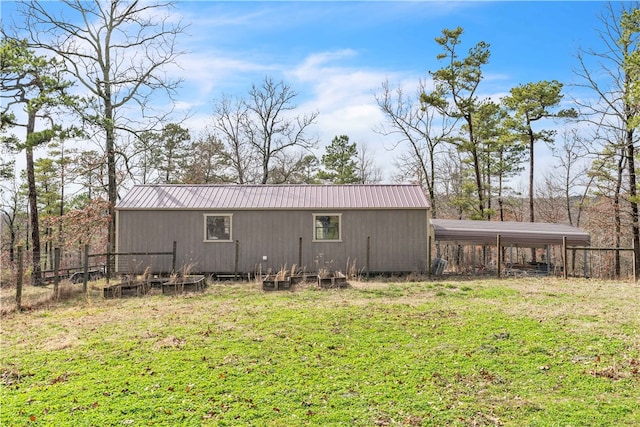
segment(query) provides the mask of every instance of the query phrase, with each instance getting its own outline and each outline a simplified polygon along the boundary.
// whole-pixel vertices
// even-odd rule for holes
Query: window
[[[228,242],[232,241],[232,236],[231,232],[232,226],[232,214],[204,214],[204,240],[210,242]]]
[[[313,214],[314,221],[314,228],[313,241],[341,241],[341,214]]]

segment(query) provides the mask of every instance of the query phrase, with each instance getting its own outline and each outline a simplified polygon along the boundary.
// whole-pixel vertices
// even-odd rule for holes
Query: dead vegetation
[[[43,286],[27,286],[23,287],[21,303],[21,311],[32,311],[42,309],[51,309],[63,303],[67,303],[72,300],[85,298],[82,291],[82,284],[73,284],[69,282],[62,282],[59,286],[57,296],[55,295],[53,285]],[[8,314],[16,312],[17,308],[16,303],[16,291],[15,287],[3,287],[0,291],[0,315],[4,316]]]

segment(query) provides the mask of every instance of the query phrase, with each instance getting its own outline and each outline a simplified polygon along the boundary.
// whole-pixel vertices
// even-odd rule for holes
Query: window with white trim
[[[232,214],[204,214],[204,241],[209,242],[232,242]]]
[[[313,238],[314,241],[341,241],[341,214],[325,213],[327,214],[313,214],[313,225],[314,223]]]

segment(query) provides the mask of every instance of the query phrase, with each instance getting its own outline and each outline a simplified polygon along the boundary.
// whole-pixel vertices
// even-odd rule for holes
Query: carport
[[[500,253],[502,248],[546,248],[546,264],[547,274],[550,270],[550,247],[554,245],[561,246],[590,246],[590,234],[580,229],[569,225],[549,223],[533,223],[506,221],[478,221],[464,220],[432,219],[431,223],[433,228],[433,234],[437,249],[436,260],[440,259],[439,244],[443,242],[458,245],[484,246],[482,247],[492,246],[498,248],[496,253]],[[497,274],[500,275],[501,264],[501,256],[497,256]],[[444,268],[439,261],[433,263],[434,269]],[[512,255],[510,258],[510,265],[514,264]],[[475,270],[475,249],[473,264]]]

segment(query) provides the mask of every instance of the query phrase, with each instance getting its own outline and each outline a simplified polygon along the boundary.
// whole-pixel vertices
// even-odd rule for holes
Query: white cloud
[[[376,156],[376,161],[380,166],[389,165],[390,153],[383,148],[393,144],[385,144],[385,137],[373,131],[384,119],[373,95],[379,90],[384,80],[397,81],[408,93],[416,90],[420,76],[402,72],[367,68],[344,64],[358,58],[358,52],[348,49],[311,54],[287,74],[297,81],[305,90],[305,102],[299,106],[300,111],[319,111],[317,128],[320,145],[318,154],[322,154],[325,145],[329,144],[334,137],[340,135],[348,135],[352,142],[366,144]],[[387,178],[390,178],[390,171],[387,166]]]

